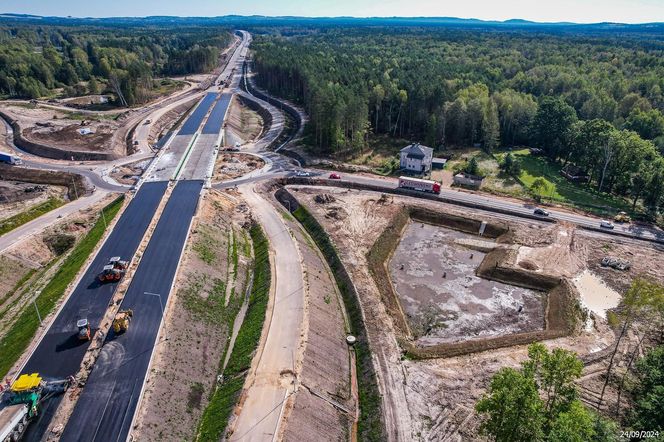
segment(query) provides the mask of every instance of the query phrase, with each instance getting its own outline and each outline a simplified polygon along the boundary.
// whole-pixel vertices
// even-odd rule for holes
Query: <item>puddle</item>
[[[617,307],[621,299],[621,295],[617,292],[605,285],[601,279],[589,271],[587,269],[574,279],[574,284],[579,291],[581,296],[581,304],[598,316],[606,319],[606,311],[613,308]]]

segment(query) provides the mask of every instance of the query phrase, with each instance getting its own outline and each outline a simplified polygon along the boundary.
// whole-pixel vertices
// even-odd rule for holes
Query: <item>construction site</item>
[[[662,283],[664,276],[658,262],[661,246],[608,240],[561,223],[547,225],[504,219],[500,216],[480,217],[448,205],[366,191],[295,185],[286,187],[290,194],[312,214],[329,235],[358,292],[377,368],[380,389],[391,412],[385,412],[386,433],[398,440],[472,440],[478,437],[479,418],[473,408],[499,367],[517,367],[526,357],[527,343],[539,341],[552,348],[557,347],[573,350],[585,363],[584,374],[579,382],[582,401],[591,406],[596,403],[602,384],[605,364],[615,342],[615,335],[607,320],[607,311],[619,307],[621,295],[636,275],[649,275]],[[602,266],[601,261],[606,254],[631,261],[629,272]],[[619,353],[625,357],[636,336],[622,342]],[[615,392],[609,387],[604,403],[615,401]],[[484,235],[478,232],[484,220]]]
[[[648,324],[639,317],[617,346],[618,327],[612,318],[625,307],[622,299],[634,279],[643,276],[664,284],[663,244],[631,234],[602,231],[594,218],[572,218],[564,211],[538,218],[524,201],[502,201],[493,207],[489,198],[422,179],[419,191],[400,185],[409,178],[375,176],[366,168],[325,160],[311,167],[297,150],[306,117],[301,109],[255,88],[244,60],[251,35],[239,30],[212,74],[187,77],[187,86],[162,102],[124,112],[69,110],[60,104],[11,102],[2,105],[2,147],[10,161],[0,165],[0,226],[7,229],[0,239],[0,372],[8,375],[0,390],[7,440],[75,441],[91,433],[90,439],[145,440],[331,440],[448,441],[483,440],[476,405],[501,367],[519,367],[528,357],[529,343],[573,351],[585,365],[577,382],[581,402],[609,416],[619,400],[615,382],[604,382],[609,358],[622,375],[643,341]]]

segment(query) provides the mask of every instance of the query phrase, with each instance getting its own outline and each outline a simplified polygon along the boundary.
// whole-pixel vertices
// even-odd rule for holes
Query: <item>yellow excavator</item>
[[[621,211],[614,217],[614,221],[618,223],[628,223],[632,222],[630,217],[626,212],[622,211]]]
[[[113,329],[116,334],[119,334],[127,331],[130,323],[133,316],[133,312],[130,308],[126,310],[122,310],[118,311],[112,323]]]

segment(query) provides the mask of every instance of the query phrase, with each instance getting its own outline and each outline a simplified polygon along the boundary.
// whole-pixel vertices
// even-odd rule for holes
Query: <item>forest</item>
[[[664,179],[664,35],[556,32],[543,30],[502,29],[391,27],[351,27],[264,33],[252,42],[258,83],[272,92],[301,104],[310,116],[309,142],[318,152],[335,155],[352,155],[365,149],[374,134],[422,142],[438,150],[477,145],[488,152],[510,146],[539,147],[551,160],[563,164],[574,164],[586,170],[595,189],[639,200],[652,211],[662,206]]]
[[[232,36],[228,28],[196,27],[142,26],[114,27],[85,25],[77,26],[53,26],[0,24],[0,94],[6,98],[39,98],[55,96],[75,96],[108,92],[115,96],[118,105],[129,106],[146,102],[151,96],[150,92],[155,86],[155,79],[162,76],[202,73],[210,71],[217,65],[221,49],[230,44]]]

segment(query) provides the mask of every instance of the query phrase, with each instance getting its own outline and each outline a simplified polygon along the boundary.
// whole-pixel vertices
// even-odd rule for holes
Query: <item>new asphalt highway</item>
[[[140,396],[154,346],[159,345],[156,341],[163,315],[192,219],[196,210],[203,181],[182,181],[177,184],[166,205],[121,305],[121,309],[132,309],[133,319],[127,332],[118,336],[111,331],[107,337],[99,357],[62,436],[61,441],[117,441],[126,439]]]
[[[90,343],[78,340],[77,335],[76,321],[81,318],[87,318],[93,330],[97,329],[118,283],[99,284],[97,277],[110,257],[117,256],[127,260],[132,258],[165,192],[167,186],[166,182],[145,183],[118,220],[113,230],[85,272],[82,278],[23,368],[24,373],[40,373],[45,379],[57,379],[76,374]],[[56,397],[46,402],[37,421],[32,423],[28,428],[27,440],[39,440],[46,430],[61,397]]]

